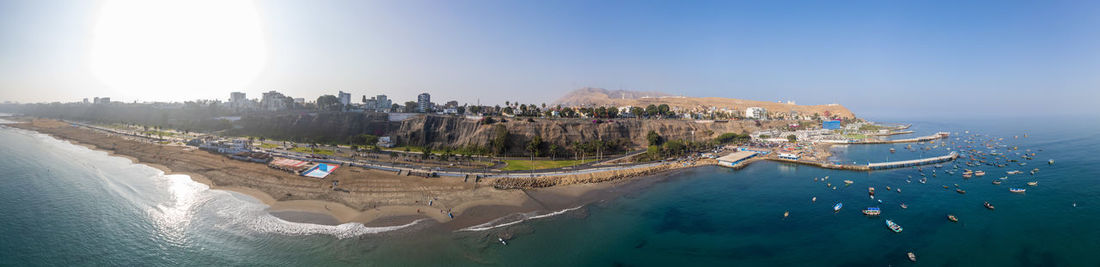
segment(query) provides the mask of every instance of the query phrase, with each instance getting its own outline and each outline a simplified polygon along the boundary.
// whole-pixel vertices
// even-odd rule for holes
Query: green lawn
[[[303,153],[310,153],[315,154],[332,156],[334,154],[333,150],[325,149],[311,149],[307,147],[298,147],[291,149],[291,151]]]
[[[590,159],[588,160],[533,160],[535,161],[527,160],[503,160],[507,165],[501,170],[508,171],[535,170],[542,169],[558,168],[582,164],[594,161]]]

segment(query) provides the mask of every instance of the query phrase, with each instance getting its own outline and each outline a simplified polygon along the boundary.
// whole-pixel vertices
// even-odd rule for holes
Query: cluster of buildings
[[[94,97],[92,101],[88,101],[90,100],[88,98],[84,98],[82,102],[84,104],[107,104],[111,103],[111,98],[109,97]]]

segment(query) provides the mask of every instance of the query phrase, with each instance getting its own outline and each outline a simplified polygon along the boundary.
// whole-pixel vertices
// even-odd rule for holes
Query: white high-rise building
[[[766,120],[766,109],[765,109],[761,107],[750,107],[746,109],[745,113],[745,117],[753,119]]]
[[[348,108],[348,107],[351,102],[351,95],[350,93],[346,93],[342,91],[339,91],[338,97],[339,101],[343,108]]]

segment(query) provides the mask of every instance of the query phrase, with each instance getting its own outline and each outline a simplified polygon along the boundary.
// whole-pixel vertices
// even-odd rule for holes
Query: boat
[[[993,205],[992,205],[988,202],[984,202],[984,204],[983,204],[986,208],[991,210],[995,209]]]
[[[974,172],[974,176],[984,176],[986,173],[983,171],[979,170]]]
[[[784,219],[785,218],[789,217],[789,211],[785,211],[785,213],[783,215]]]
[[[958,222],[958,220],[956,216],[952,214],[948,214],[947,216],[948,220],[952,221],[953,222]]]
[[[1010,192],[1017,193],[1025,193],[1026,191],[1026,189],[1020,188],[1010,188]]]
[[[907,204],[903,203],[899,203],[901,204],[899,205],[902,209],[906,209],[908,208]]]
[[[886,186],[887,191],[888,191],[892,190],[890,186]]]
[[[888,150],[892,153],[894,153],[897,151],[893,148],[891,148]]]
[[[966,192],[965,190],[959,189],[957,188],[955,191],[960,194],[965,194]]]
[[[897,193],[901,193],[901,189],[899,188],[897,188],[896,191]]]
[[[943,188],[948,189],[949,189],[949,186],[945,185],[943,185]]]
[[[1037,186],[1037,183],[1039,182],[1035,181],[1031,181],[1033,182],[1028,182],[1027,185],[1030,186]]]
[[[927,181],[927,179],[925,178],[921,178],[919,181],[920,183],[925,184]]]
[[[1002,182],[999,180],[994,180],[993,179],[992,184],[996,185],[1000,185]]]
[[[498,237],[498,241],[503,245],[507,245],[506,240],[505,240],[502,238]]]
[[[839,202],[835,204],[833,208],[834,210],[834,212],[838,212],[842,207],[843,206],[841,202],[840,204]]]
[[[962,178],[967,179],[971,178],[973,176],[970,174],[964,174],[963,173]]]
[[[913,262],[916,262],[917,260],[916,255],[912,252],[908,252],[907,255],[909,260]]]
[[[868,190],[869,195],[874,196],[875,192],[875,191],[874,187],[869,187]]]
[[[845,185],[849,185],[853,184],[853,181],[849,180],[844,180]]]
[[[1013,175],[1022,173],[1021,171],[1017,170],[1012,170],[1014,171],[1010,171],[1006,172],[1006,174],[1011,175]]]
[[[1051,158],[1048,162],[1049,165],[1053,165],[1054,164],[1054,160],[1052,159]]]
[[[877,216],[881,214],[881,212],[879,208],[877,207],[868,207],[868,208],[862,211],[862,213],[868,216]]]
[[[812,202],[816,202],[816,196],[815,196],[813,197],[812,198]]]
[[[901,226],[895,223],[891,220],[887,219],[886,222],[887,226],[893,231],[897,233],[900,233],[903,229]]]

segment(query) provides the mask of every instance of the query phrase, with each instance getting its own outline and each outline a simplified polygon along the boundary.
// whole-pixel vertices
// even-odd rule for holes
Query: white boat
[[[503,245],[507,245],[507,242],[502,238],[498,237],[498,241]]]
[[[1037,186],[1037,183],[1039,182],[1035,181],[1031,181],[1033,182],[1028,182],[1027,185],[1032,186]]]
[[[841,203],[836,203],[833,208],[835,213],[836,212],[837,212],[842,208],[843,204]]]
[[[1010,188],[1010,192],[1017,193],[1025,193],[1026,191],[1026,189],[1020,188]]]

